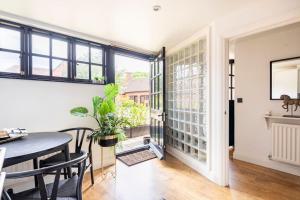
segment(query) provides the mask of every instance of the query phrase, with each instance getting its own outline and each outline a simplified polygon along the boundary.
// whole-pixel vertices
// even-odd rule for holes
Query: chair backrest
[[[15,179],[29,177],[36,176],[38,180],[38,187],[40,191],[41,200],[48,200],[49,195],[51,200],[55,200],[57,198],[58,188],[62,169],[68,168],[74,165],[78,165],[79,167],[77,183],[76,188],[77,197],[79,197],[79,199],[82,199],[82,192],[81,192],[83,177],[85,172],[86,166],[86,160],[88,156],[86,152],[82,152],[83,154],[82,156],[72,160],[66,162],[51,166],[37,169],[28,171],[16,172],[11,173],[7,173],[6,178],[9,179]],[[55,175],[53,185],[52,193],[48,194],[43,174],[47,174],[51,172],[55,172]],[[7,193],[6,196],[8,196]]]
[[[81,152],[82,148],[82,145],[85,138],[88,140],[89,140],[89,144],[88,149],[89,153],[91,152],[92,138],[91,140],[90,136],[94,130],[90,128],[84,127],[77,127],[75,128],[71,128],[58,131],[61,132],[76,132],[76,137],[75,152],[77,153]]]

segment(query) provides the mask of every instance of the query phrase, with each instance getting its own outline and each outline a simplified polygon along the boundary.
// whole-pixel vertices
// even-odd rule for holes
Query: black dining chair
[[[82,200],[82,187],[83,177],[85,172],[86,166],[86,161],[88,154],[82,151],[82,156],[72,160],[55,165],[51,166],[28,171],[16,172],[6,174],[6,179],[14,179],[37,176],[38,182],[38,187],[34,188],[17,193],[14,193],[12,189],[7,190],[3,192],[2,199],[7,200],[69,200]],[[60,179],[61,174],[64,169],[74,165],[80,166],[78,173],[73,173],[71,178],[66,179]],[[44,175],[51,172],[55,172],[54,183],[45,184]]]
[[[90,168],[91,182],[93,186],[94,182],[93,166],[92,149],[92,138],[90,138],[90,136],[94,130],[90,128],[82,127],[78,127],[76,128],[72,128],[59,131],[60,132],[76,132],[75,152],[71,152],[70,155],[71,160],[79,157],[83,154],[81,153],[83,141],[86,140],[89,142],[88,145],[88,156],[89,160],[87,165],[86,168]],[[65,153],[61,152],[42,160],[40,160],[40,167],[44,167],[54,165],[65,161]],[[64,175],[66,179],[67,177],[67,171],[68,170],[64,169]],[[71,167],[76,168],[78,166],[74,165]]]

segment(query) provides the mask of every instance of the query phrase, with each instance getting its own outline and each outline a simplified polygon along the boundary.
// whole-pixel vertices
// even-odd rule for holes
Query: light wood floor
[[[125,166],[122,162],[117,162],[117,176],[116,180],[109,176],[103,181],[99,170],[96,171],[96,182],[93,187],[89,187],[90,183],[89,174],[86,174],[83,187],[84,191],[84,200],[209,200],[225,200],[229,199],[242,200],[253,199],[266,200],[300,200],[300,177],[294,176],[236,160],[230,161],[230,187],[226,188],[218,186],[197,173],[173,157],[168,154],[167,161],[162,161],[155,159],[130,167]]]

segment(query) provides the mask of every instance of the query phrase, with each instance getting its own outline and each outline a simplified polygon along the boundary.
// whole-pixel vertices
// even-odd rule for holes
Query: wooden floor
[[[103,181],[99,170],[96,171],[96,182],[93,187],[89,187],[90,183],[89,174],[86,174],[83,187],[84,191],[84,200],[209,200],[224,200],[228,199],[243,200],[252,199],[267,200],[300,200],[300,177],[294,176],[236,160],[230,161],[230,187],[221,187],[213,183],[183,164],[172,156],[168,155],[167,160],[163,161],[155,159],[130,167],[128,167],[121,162],[117,162],[117,178],[114,179],[110,176]]]

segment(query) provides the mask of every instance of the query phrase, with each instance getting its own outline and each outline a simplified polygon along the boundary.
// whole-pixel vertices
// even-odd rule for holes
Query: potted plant
[[[129,124],[125,118],[119,115],[117,115],[116,110],[115,97],[118,95],[119,89],[118,85],[114,84],[109,84],[104,87],[104,91],[105,97],[103,98],[99,96],[93,97],[92,102],[93,107],[93,111],[91,114],[86,107],[76,107],[71,109],[70,113],[75,116],[84,117],[92,117],[98,123],[98,128],[91,134],[91,138],[100,145],[104,147],[114,146],[117,142],[125,140],[126,137],[124,133],[123,128]]]
[[[95,76],[93,80],[93,83],[99,84],[103,84],[104,82],[104,77],[102,76]]]

